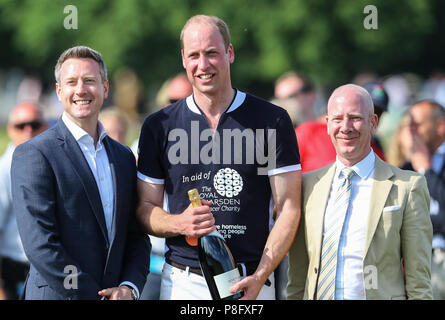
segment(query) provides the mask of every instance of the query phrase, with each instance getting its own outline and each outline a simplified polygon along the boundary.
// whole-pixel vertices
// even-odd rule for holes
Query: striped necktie
[[[355,173],[353,170],[345,167],[341,172],[343,173],[344,179],[338,189],[336,194],[333,211],[334,210],[341,213],[336,223],[326,231],[323,237],[320,270],[317,288],[317,300],[333,300],[335,297],[335,281],[337,265],[337,259],[338,243],[348,207],[352,185],[351,184],[351,179]]]

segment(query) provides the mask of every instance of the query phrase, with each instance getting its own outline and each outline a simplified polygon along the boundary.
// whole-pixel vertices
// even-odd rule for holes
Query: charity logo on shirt
[[[213,180],[214,184],[214,187],[218,194],[231,198],[238,195],[242,190],[243,184],[243,180],[240,175],[236,170],[229,168],[223,168],[218,171],[215,175]]]

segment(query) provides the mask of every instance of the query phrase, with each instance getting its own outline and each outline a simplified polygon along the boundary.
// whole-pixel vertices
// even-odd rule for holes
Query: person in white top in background
[[[11,191],[10,172],[13,152],[17,146],[27,141],[47,129],[48,125],[44,119],[40,107],[33,103],[22,103],[14,107],[10,113],[7,126],[7,133],[11,140],[5,152],[0,159],[0,292],[3,286],[7,299],[17,299],[19,295],[29,269],[29,263],[23,250],[23,248],[17,228],[16,218],[12,210],[12,198]]]

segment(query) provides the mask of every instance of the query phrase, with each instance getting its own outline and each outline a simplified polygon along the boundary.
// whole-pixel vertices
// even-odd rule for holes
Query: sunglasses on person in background
[[[33,130],[37,130],[41,128],[43,124],[41,121],[31,121],[29,122],[25,122],[12,125],[17,129],[22,130],[27,126],[30,126]]]

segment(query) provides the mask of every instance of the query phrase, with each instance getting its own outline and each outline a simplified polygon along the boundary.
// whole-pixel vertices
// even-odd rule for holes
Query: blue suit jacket
[[[136,285],[141,293],[145,283],[149,268],[150,242],[148,236],[142,233],[137,224],[135,214],[137,200],[135,159],[130,150],[107,136],[103,140],[109,158],[115,191],[112,237],[108,242],[106,225],[98,188],[93,175],[85,158],[76,141],[60,118],[55,126],[31,140],[17,147],[14,153],[11,171],[13,206],[26,255],[30,259],[31,267],[25,287],[25,299],[101,299],[97,292],[102,289],[117,286],[124,281],[129,281]]]

